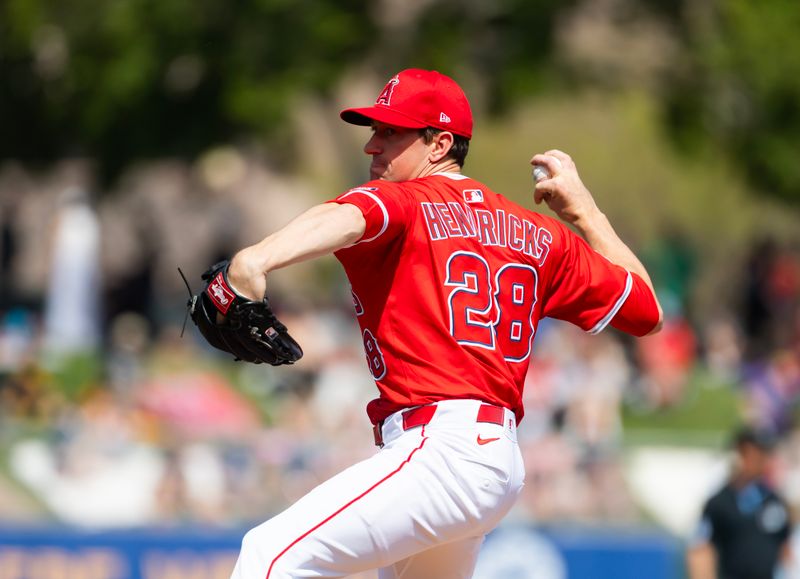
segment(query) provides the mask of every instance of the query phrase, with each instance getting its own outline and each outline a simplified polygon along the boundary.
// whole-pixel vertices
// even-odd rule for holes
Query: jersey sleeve
[[[659,322],[660,314],[655,296],[650,288],[638,274],[631,273],[632,284],[630,293],[622,306],[610,322],[613,327],[620,330],[638,337],[644,336],[651,332]]]
[[[551,271],[543,312],[547,316],[570,322],[593,334],[599,333],[616,317],[629,299],[633,290],[639,295],[641,288],[638,282],[644,283],[641,279],[637,280],[625,269],[613,263],[592,249],[583,239],[560,223],[553,221],[555,229],[558,233],[556,251],[552,252]],[[652,323],[645,321],[644,326],[650,324],[645,334],[657,324],[657,318]],[[631,314],[635,319],[639,314],[635,307]],[[641,331],[642,327],[635,327],[635,331]]]
[[[335,198],[328,201],[330,203],[351,204],[357,207],[362,213],[366,221],[366,227],[363,235],[354,245],[369,243],[386,243],[404,231],[408,222],[409,208],[407,196],[401,187],[397,184],[381,181],[372,181],[349,190]]]

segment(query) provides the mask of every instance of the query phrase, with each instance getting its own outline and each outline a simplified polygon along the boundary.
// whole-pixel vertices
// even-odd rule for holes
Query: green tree
[[[245,0],[233,3],[216,0],[114,0],[106,3],[89,0],[5,0],[0,6],[0,156],[43,162],[71,152],[96,158],[107,175],[112,175],[133,159],[163,155],[194,155],[209,145],[245,133],[273,133],[279,129],[296,90],[324,90],[348,63],[359,56],[374,29],[359,0]]]
[[[680,146],[694,152],[709,144],[721,148],[743,169],[749,180],[758,190],[800,204],[800,57],[800,4],[792,0],[722,0],[713,4],[701,3],[685,13],[686,37],[691,56],[690,66],[675,81],[666,101],[667,123]]]
[[[213,144],[251,136],[272,139],[273,151],[288,152],[285,120],[299,93],[326,94],[349,66],[365,65],[384,74],[410,66],[437,68],[479,83],[489,109],[500,110],[543,86],[552,49],[553,21],[573,3],[554,0],[498,0],[494,2],[464,2],[452,0],[412,3],[389,0],[244,0],[234,3],[217,0],[0,0],[0,157],[43,163],[67,154],[81,154],[96,159],[105,176],[110,178],[135,159],[166,155],[192,157]]]

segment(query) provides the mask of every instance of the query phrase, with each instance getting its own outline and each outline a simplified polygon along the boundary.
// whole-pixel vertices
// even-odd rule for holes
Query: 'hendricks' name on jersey
[[[420,202],[431,240],[436,241],[454,237],[475,238],[484,246],[497,246],[508,247],[531,257],[543,264],[549,252],[552,235],[546,228],[537,226],[530,221],[498,208],[495,212],[484,209],[466,207],[458,202],[451,201],[446,203]]]

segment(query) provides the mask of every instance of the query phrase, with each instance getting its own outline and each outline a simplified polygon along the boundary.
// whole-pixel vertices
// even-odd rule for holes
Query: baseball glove
[[[228,283],[227,273],[230,262],[225,260],[214,265],[201,276],[206,285],[200,294],[194,296],[186,281],[190,296],[187,313],[211,346],[234,355],[234,359],[258,364],[265,363],[275,366],[294,363],[303,356],[302,348],[290,335],[287,329],[276,317],[266,296],[260,301],[254,301],[237,294]]]

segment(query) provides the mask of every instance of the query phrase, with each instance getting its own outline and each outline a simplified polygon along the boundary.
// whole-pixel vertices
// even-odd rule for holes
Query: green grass
[[[742,419],[740,410],[741,400],[735,385],[716,380],[703,370],[696,370],[690,379],[685,395],[680,403],[672,407],[660,409],[645,409],[637,405],[626,404],[623,408],[623,421],[626,443],[634,445],[643,444],[679,444],[718,447]]]

